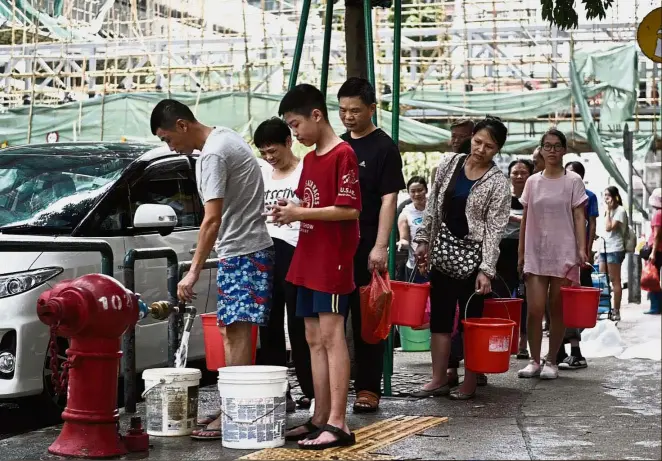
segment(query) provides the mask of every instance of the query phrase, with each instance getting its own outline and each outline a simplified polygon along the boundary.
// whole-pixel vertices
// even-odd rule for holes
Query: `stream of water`
[[[188,346],[190,334],[190,331],[183,331],[182,337],[180,345],[178,349],[175,354],[175,368],[185,368],[187,363],[188,351]]]

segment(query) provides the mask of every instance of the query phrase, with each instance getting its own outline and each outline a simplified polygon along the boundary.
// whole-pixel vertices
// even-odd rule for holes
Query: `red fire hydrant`
[[[100,274],[89,274],[73,280],[63,281],[41,295],[38,300],[37,311],[39,319],[46,324],[59,336],[70,338],[65,369],[69,370],[67,405],[62,415],[64,426],[58,438],[49,448],[49,452],[56,455],[85,458],[101,458],[118,456],[128,453],[118,433],[119,412],[117,406],[117,387],[121,349],[121,337],[128,326],[137,322],[139,311],[136,297],[114,278]]]

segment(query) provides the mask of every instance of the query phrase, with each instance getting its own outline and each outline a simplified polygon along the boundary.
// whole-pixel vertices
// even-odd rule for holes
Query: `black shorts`
[[[297,292],[297,304],[296,315],[299,317],[317,317],[321,313],[333,313],[346,316],[348,311],[350,295],[348,294],[343,295],[331,294],[313,290],[299,286]]]
[[[430,332],[435,333],[452,334],[454,324],[456,306],[459,302],[460,320],[458,327],[462,331],[461,320],[465,318],[465,308],[470,298],[466,318],[477,318],[482,316],[484,296],[477,295],[472,297],[475,290],[476,275],[471,276],[467,279],[462,280],[454,279],[445,275],[433,268],[430,274],[431,289],[430,294]]]

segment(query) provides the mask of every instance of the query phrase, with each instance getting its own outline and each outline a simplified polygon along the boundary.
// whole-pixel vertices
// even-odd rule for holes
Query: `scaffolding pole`
[[[367,75],[370,83],[375,89],[375,65],[374,54],[372,25],[372,13],[371,0],[364,0],[363,4],[364,10],[365,39],[366,47]],[[375,125],[377,124],[377,115],[375,110],[372,120]]]
[[[326,99],[327,96],[330,54],[330,50],[332,34],[333,8],[333,0],[326,0],[326,6],[324,28],[323,50],[320,86],[320,90]]]
[[[290,90],[296,86],[297,79],[299,71],[300,63],[303,51],[305,36],[309,15],[311,3],[311,0],[304,0],[303,3],[296,42],[294,55],[289,79],[288,90]]]
[[[400,107],[399,103],[400,93],[400,66],[401,44],[401,32],[402,0],[394,0],[394,27],[393,50],[392,105],[391,109],[392,121],[391,136],[396,145],[399,145],[399,125]],[[388,396],[392,395],[393,355],[394,346],[393,331],[393,326],[387,339],[384,357],[384,370],[383,374],[384,386],[384,395]],[[391,279],[395,279],[396,254],[397,250],[396,243],[396,234],[398,217],[396,214],[394,221],[389,240],[389,257],[388,266]]]

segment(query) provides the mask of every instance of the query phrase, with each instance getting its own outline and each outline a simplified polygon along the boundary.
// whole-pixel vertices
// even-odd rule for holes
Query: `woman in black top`
[[[411,396],[422,397],[449,395],[453,400],[467,400],[474,397],[477,381],[477,373],[466,369],[464,380],[459,389],[451,393],[447,372],[449,364],[452,332],[457,303],[460,304],[461,319],[482,316],[483,299],[492,292],[491,281],[495,276],[501,237],[508,221],[510,196],[508,180],[492,160],[506,142],[507,129],[501,121],[492,117],[487,117],[474,126],[470,155],[458,154],[444,157],[438,167],[434,183],[429,195],[423,224],[418,230],[414,240],[417,244],[416,255],[420,270],[429,271],[431,287],[430,297],[431,315],[430,319],[432,368],[432,380]]]
[[[516,159],[509,164],[508,173],[511,185],[511,209],[508,223],[500,245],[500,255],[496,267],[501,282],[507,286],[503,291],[507,291],[509,296],[516,296],[525,300],[524,295],[519,288],[520,284],[520,279],[517,268],[518,260],[518,251],[520,228],[524,208],[519,199],[523,192],[526,181],[533,174],[534,168],[533,162],[527,159]],[[522,306],[520,326],[520,334],[518,358],[527,359],[529,355],[527,350],[526,329],[526,300]]]

